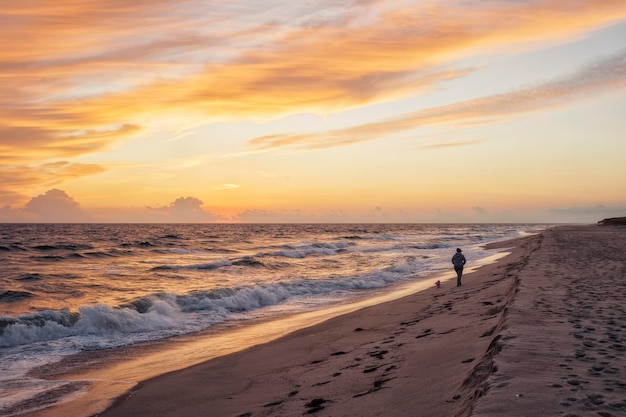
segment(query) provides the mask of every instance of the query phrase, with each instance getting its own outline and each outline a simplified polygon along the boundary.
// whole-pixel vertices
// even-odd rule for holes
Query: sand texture
[[[497,370],[489,379],[490,390],[479,400],[472,416],[592,416],[597,417],[626,416],[626,227],[591,227],[563,227],[547,231],[543,235],[540,250],[534,252],[517,276],[516,294],[506,311],[504,328],[500,331],[494,365]]]
[[[464,276],[462,287],[456,288],[454,279],[414,295],[347,314],[291,334],[280,339],[141,383],[100,415],[104,417],[161,416],[249,416],[407,416],[626,416],[626,381],[624,366],[626,319],[626,227],[579,226],[557,228],[501,246],[516,246],[506,258]]]

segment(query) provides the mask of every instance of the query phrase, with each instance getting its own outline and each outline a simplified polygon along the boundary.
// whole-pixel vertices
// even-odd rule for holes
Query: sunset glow
[[[626,5],[623,0],[466,1],[407,1],[363,0],[348,2],[213,1],[29,0],[6,3],[0,11],[3,34],[0,43],[0,222],[44,221],[145,222],[588,222],[626,214]]]

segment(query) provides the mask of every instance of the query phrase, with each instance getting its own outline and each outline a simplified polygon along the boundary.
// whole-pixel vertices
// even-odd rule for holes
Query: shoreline
[[[489,347],[514,283],[511,273],[535,248],[541,234],[485,245],[491,249],[512,248],[503,258],[464,275],[464,287],[453,288],[452,273],[446,274],[449,278],[438,289],[431,283],[428,289],[391,301],[376,304],[337,316],[247,349],[143,381],[119,398],[106,410],[95,415],[105,417],[159,414],[173,416],[211,415],[226,416],[296,415],[306,413],[324,415],[326,410],[342,415],[376,415],[364,413],[375,405],[388,410],[395,407],[393,415],[415,415],[416,409],[429,410],[426,415],[462,415],[468,409],[467,390],[472,391],[482,378],[473,369],[484,361]],[[402,403],[411,413],[404,413],[397,408],[398,397],[411,400],[412,406]],[[416,384],[420,386],[424,398],[413,398]],[[470,382],[464,385],[463,378],[473,374]]]
[[[197,365],[233,353],[249,349],[257,345],[270,342],[302,329],[316,325],[327,320],[372,306],[387,303],[432,288],[437,280],[444,282],[456,280],[455,272],[446,271],[429,275],[416,282],[402,284],[392,291],[358,298],[351,302],[305,312],[296,313],[277,319],[268,320],[262,319],[242,327],[232,323],[224,323],[201,332],[163,340],[157,340],[110,350],[83,352],[66,357],[59,362],[34,368],[27,375],[50,380],[63,380],[67,382],[60,391],[67,398],[58,402],[51,398],[42,398],[42,408],[19,414],[28,417],[55,417],[60,414],[81,417],[97,415],[141,382]],[[470,272],[506,256],[508,252],[497,252],[473,263],[466,270]]]
[[[349,303],[289,315],[277,320],[257,319],[241,327],[234,323],[225,323],[198,333],[108,350],[83,352],[66,357],[60,361],[32,369],[28,375],[40,379],[63,382],[58,389],[39,395],[28,402],[29,411],[16,412],[20,415],[30,417],[54,417],[61,415],[84,417],[95,415],[110,406],[112,402],[134,388],[140,382],[199,364],[206,361],[277,339],[282,336],[319,323],[340,315],[350,314],[365,307],[384,303],[434,287],[437,280],[444,282],[455,279],[455,272],[451,269],[432,273],[414,282],[401,284],[394,289],[360,297]],[[465,270],[469,273],[506,255],[499,246],[499,251],[472,262]],[[511,243],[503,246],[510,247]]]

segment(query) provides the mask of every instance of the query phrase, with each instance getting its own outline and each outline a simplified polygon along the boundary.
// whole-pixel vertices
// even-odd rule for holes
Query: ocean
[[[88,386],[82,383],[79,389],[64,389],[64,378],[46,378],[45,373],[32,371],[52,368],[63,360],[79,354],[108,352],[156,341],[168,342],[182,336],[201,335],[217,337],[221,328],[245,330],[247,326],[260,321],[270,322],[302,312],[313,312],[391,291],[445,271],[452,273],[450,259],[457,247],[462,248],[469,266],[496,253],[482,248],[483,244],[519,237],[543,229],[548,225],[514,224],[423,225],[418,224],[26,224],[0,224],[0,416],[11,416],[47,407]]]

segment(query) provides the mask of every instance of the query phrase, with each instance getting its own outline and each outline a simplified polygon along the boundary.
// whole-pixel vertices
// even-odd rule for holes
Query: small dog
[[[437,280],[435,284],[437,288],[440,288],[441,282],[440,284],[440,280]]]

